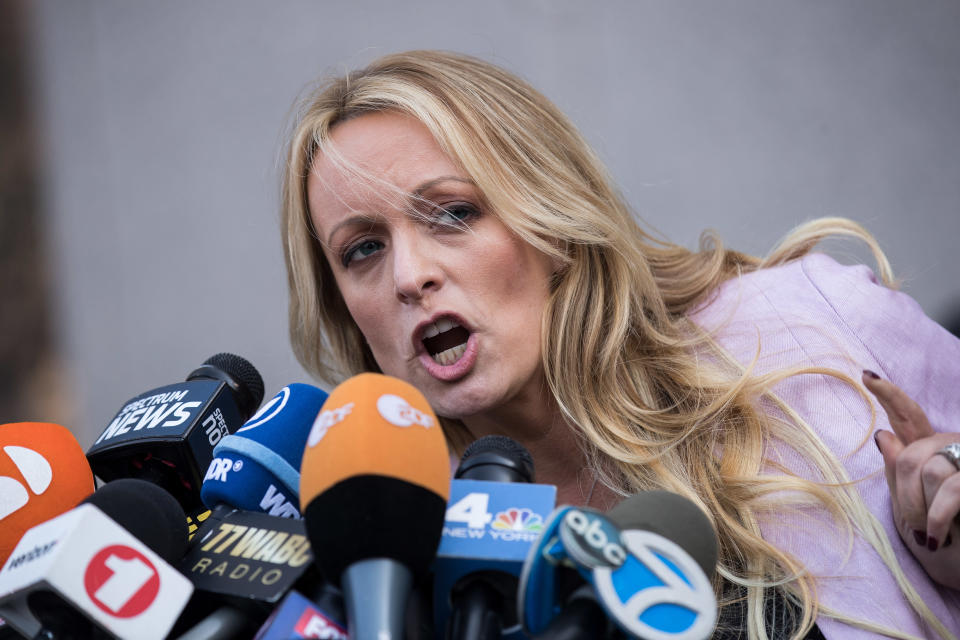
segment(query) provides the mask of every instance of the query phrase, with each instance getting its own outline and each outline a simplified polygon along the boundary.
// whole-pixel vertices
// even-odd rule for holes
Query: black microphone
[[[76,508],[26,531],[0,575],[0,613],[15,629],[29,637],[63,640],[102,638],[164,638],[178,618],[193,590],[191,583],[172,567],[186,547],[187,527],[184,512],[174,498],[158,487],[142,480],[130,479],[108,483]]]
[[[446,638],[453,640],[500,640],[505,621],[508,626],[516,623],[516,598],[517,578],[503,571],[491,570],[478,570],[461,577],[451,591],[451,614],[448,622]],[[506,436],[491,435],[481,438],[467,447],[455,475],[455,479],[511,483],[534,483],[534,466],[531,454],[520,443]]]
[[[86,454],[95,475],[106,481],[127,477],[140,478],[154,482],[172,494],[190,515],[204,510],[200,495],[202,480],[213,458],[213,449],[224,437],[237,430],[258,407],[263,398],[264,386],[260,374],[248,361],[236,355],[223,353],[213,356],[188,375],[186,381],[150,390],[130,400],[123,406]]]
[[[180,571],[190,579],[196,589],[198,602],[192,603],[189,637],[228,638],[241,629],[251,635],[288,593],[295,589],[311,594],[321,580],[313,566],[314,559],[303,520],[269,515],[265,513],[239,510],[222,505],[214,509],[213,514],[198,530],[185,557],[178,564]]]
[[[561,610],[544,631],[534,636],[532,640],[598,640],[613,637],[614,632],[603,609],[597,600],[592,588],[573,569],[561,568],[557,573],[567,573],[567,579],[579,583],[578,587],[574,589],[563,599],[564,604]]]

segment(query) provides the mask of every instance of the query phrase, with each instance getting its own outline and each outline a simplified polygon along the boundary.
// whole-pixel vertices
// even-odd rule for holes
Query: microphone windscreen
[[[96,507],[169,563],[175,566],[186,553],[188,542],[188,529],[185,512],[175,498],[161,487],[141,479],[126,478],[114,480],[105,484],[83,501]]]
[[[367,373],[350,378],[332,391],[311,431],[301,466],[300,504],[316,561],[327,578],[339,583],[341,571],[354,562],[370,558],[383,557],[398,560],[416,574],[426,572],[439,544],[450,486],[449,454],[439,422],[423,395],[410,384],[389,376]]]
[[[66,512],[94,491],[94,479],[83,450],[71,432],[63,426],[50,423],[25,422],[0,425],[0,567],[5,562],[25,531],[40,523]]]
[[[466,448],[454,477],[460,479],[488,481],[534,483],[534,466],[532,455],[522,444],[511,438],[500,435],[489,435],[476,440]]]
[[[695,560],[708,578],[712,578],[716,566],[718,554],[716,534],[711,523],[705,513],[691,501],[673,492],[657,490],[638,493],[622,501],[607,513],[608,518],[622,530],[638,529],[653,532],[677,544]]]
[[[296,511],[300,480],[300,468],[307,439],[315,420],[328,396],[323,390],[308,384],[294,383],[285,387],[233,434],[224,437],[213,450],[214,459],[204,479],[201,491],[201,497],[205,505],[212,508],[218,504],[225,504],[247,510],[268,512],[272,515],[288,515],[284,509],[292,511],[289,515],[300,515]]]
[[[245,358],[229,353],[218,353],[204,361],[203,365],[189,374],[186,380],[201,379],[205,378],[226,381],[232,390],[243,420],[252,414],[260,404],[264,395],[264,384],[261,376],[257,369]]]

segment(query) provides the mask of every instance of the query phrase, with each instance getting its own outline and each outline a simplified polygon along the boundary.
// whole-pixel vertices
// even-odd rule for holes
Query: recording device
[[[235,355],[222,353],[213,356],[187,376],[186,381],[151,390],[137,396],[126,403],[87,452],[87,458],[95,475],[106,481],[127,477],[141,478],[158,484],[172,494],[190,514],[203,510],[200,494],[202,480],[213,458],[213,449],[224,437],[235,431],[256,410],[263,398],[263,381],[256,369],[247,360]]]
[[[593,588],[596,599],[610,620],[631,637],[647,640],[701,640],[710,637],[716,620],[716,601],[710,581],[717,559],[716,537],[707,516],[689,500],[667,491],[651,491],[638,494],[622,502],[607,515],[590,509],[565,506],[557,509],[546,524],[542,537],[531,549],[523,569],[517,598],[522,624],[529,635],[545,637],[567,600],[570,574],[561,569],[572,568]]]
[[[260,610],[265,612],[276,605],[310,567],[313,556],[302,520],[270,516],[263,513],[235,510],[229,507],[217,507],[222,513],[216,513],[200,527],[186,555],[178,564],[183,574],[188,576],[198,591],[218,596],[224,601],[246,610]]]
[[[521,638],[516,609],[517,580],[530,546],[538,537],[544,521],[555,505],[556,489],[552,486],[534,484],[534,465],[529,452],[517,442],[504,436],[486,436],[467,447],[451,485],[451,495],[435,564],[434,605],[436,629],[446,629],[446,637],[453,640],[468,639]]]
[[[331,589],[317,598],[308,598],[297,591],[290,591],[257,633],[253,640],[287,640],[311,638],[318,638],[326,640],[348,640],[347,626],[343,614],[343,601],[339,593]]]
[[[68,429],[60,425],[49,423],[24,422],[0,425],[0,567],[6,561],[24,533],[32,527],[69,510],[94,491],[94,478],[80,445]]]
[[[105,485],[82,505],[27,530],[0,573],[0,617],[26,637],[63,638],[165,638],[194,591],[189,581],[170,565],[186,545],[186,518],[178,502],[161,489],[144,481],[130,480]],[[104,513],[105,507],[120,523]]]
[[[306,583],[317,582],[304,577],[312,566],[312,556],[299,511],[300,466],[307,437],[327,396],[322,390],[307,384],[291,384],[282,389],[239,429],[219,442],[201,488],[201,498],[213,511],[206,525],[200,528],[190,552],[181,565],[181,570],[190,577],[198,591],[221,606],[185,633],[182,640],[234,637],[241,634],[250,635],[267,615],[303,578]]]
[[[422,394],[409,384],[384,375],[368,373],[350,378],[332,391],[310,433],[301,468],[300,503],[312,549],[323,575],[344,591],[350,637],[359,640],[400,640],[403,617],[413,580],[425,574],[437,551],[450,485],[450,471],[446,445],[438,420]]]
[[[213,450],[213,458],[203,479],[201,498],[209,509],[222,504],[249,511],[260,511],[275,516],[300,518],[299,501],[300,467],[307,438],[329,394],[309,384],[294,383],[285,387],[234,433],[223,437]]]

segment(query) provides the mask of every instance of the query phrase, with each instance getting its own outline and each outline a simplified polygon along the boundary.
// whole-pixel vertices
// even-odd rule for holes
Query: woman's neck
[[[616,495],[599,482],[596,470],[590,467],[576,433],[550,398],[548,402],[538,403],[535,410],[516,412],[499,411],[495,414],[485,414],[462,419],[465,425],[475,440],[488,435],[504,435],[514,439],[528,449],[534,461],[535,483],[557,486],[557,505],[566,504],[607,510],[617,502]]]

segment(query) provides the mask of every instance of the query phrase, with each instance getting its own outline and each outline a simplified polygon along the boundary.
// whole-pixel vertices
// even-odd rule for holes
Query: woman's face
[[[540,326],[549,291],[551,260],[511,233],[492,211],[484,209],[479,192],[462,170],[444,154],[425,126],[407,116],[386,112],[359,116],[337,125],[330,136],[339,154],[377,180],[371,182],[349,176],[319,153],[307,184],[311,217],[343,298],[384,373],[406,380],[421,390],[439,415],[459,419],[522,408],[523,403],[540,402],[544,392],[540,350]]]

